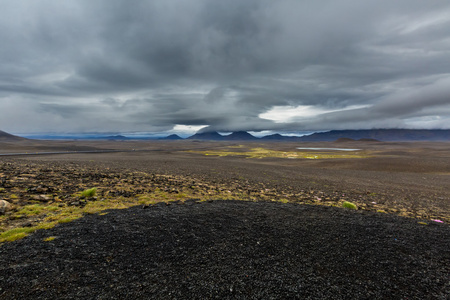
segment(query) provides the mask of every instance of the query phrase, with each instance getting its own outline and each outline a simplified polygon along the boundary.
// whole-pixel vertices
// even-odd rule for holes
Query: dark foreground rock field
[[[0,246],[0,299],[447,299],[450,292],[450,233],[448,225],[432,222],[425,226],[412,219],[366,211],[354,211],[333,207],[271,202],[219,201],[202,202],[191,200],[184,203],[161,203],[151,206],[138,206],[123,210],[111,210],[104,214],[88,215],[71,223],[59,225],[52,229],[39,231],[21,240]],[[49,237],[55,239],[43,241]]]

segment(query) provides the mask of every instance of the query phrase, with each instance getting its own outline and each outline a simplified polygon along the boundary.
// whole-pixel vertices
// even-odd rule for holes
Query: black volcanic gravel
[[[89,215],[71,223],[60,225],[53,229],[40,231],[22,240],[0,246],[0,299],[300,299],[447,299],[450,292],[450,233],[448,225],[431,222],[427,225],[418,224],[416,220],[389,215],[327,207],[264,202],[218,201],[201,203],[190,201],[169,205],[162,203],[152,206],[110,211],[105,215]],[[48,236],[55,236],[54,241],[42,241]]]

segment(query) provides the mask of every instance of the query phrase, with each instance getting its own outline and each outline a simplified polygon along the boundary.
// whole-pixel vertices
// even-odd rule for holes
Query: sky
[[[450,128],[450,2],[439,0],[323,0],[319,1],[291,0],[162,0],[140,1],[112,0],[18,1],[0,0],[0,130],[15,133],[78,133],[100,132],[139,133],[192,133],[198,130],[271,132],[288,133],[342,129],[404,128]]]

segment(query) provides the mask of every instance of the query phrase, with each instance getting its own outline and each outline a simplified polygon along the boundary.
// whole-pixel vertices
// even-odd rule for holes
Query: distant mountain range
[[[285,136],[278,134],[269,135],[261,138],[255,137],[247,132],[243,131],[234,132],[229,135],[221,135],[217,132],[209,132],[197,133],[187,139],[206,140],[219,140],[223,141],[232,140],[244,140],[249,141],[256,140],[279,141],[328,141],[345,140],[350,141],[354,140],[369,141],[450,141],[450,130],[425,130],[403,129],[375,129],[371,130],[335,130],[315,133],[299,137]]]
[[[398,129],[373,129],[371,130],[335,130],[324,132],[319,132],[299,137],[285,136],[277,133],[258,138],[245,131],[240,131],[234,132],[228,135],[222,135],[215,131],[207,132],[199,132],[187,138],[189,140],[233,141],[294,141],[292,142],[300,141],[351,141],[355,140],[368,141],[450,141],[450,130],[442,130],[438,129],[434,130]],[[157,138],[136,138],[126,137],[122,135],[114,135],[112,136],[101,136],[89,137],[77,136],[75,139],[85,140],[148,140]],[[1,131],[0,132],[0,141],[15,141],[26,140],[26,138],[20,137]],[[183,140],[180,136],[174,134],[158,139],[162,140]],[[45,139],[52,139],[51,136]],[[74,139],[69,137],[65,139]]]
[[[245,131],[240,131],[234,132],[228,135],[222,135],[217,132],[214,131],[212,132],[197,133],[190,137],[188,137],[188,139],[201,140],[218,140],[227,141],[246,140],[246,141],[253,140],[257,140],[258,138]]]
[[[403,129],[374,129],[370,130],[336,130],[325,132],[315,133],[311,135],[300,137],[301,141],[334,141],[341,138],[346,138],[355,140],[366,139],[373,139],[381,141],[450,141],[450,130],[425,130]]]

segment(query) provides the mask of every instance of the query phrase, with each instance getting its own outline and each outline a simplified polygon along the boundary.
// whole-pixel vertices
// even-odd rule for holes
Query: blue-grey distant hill
[[[6,142],[11,141],[19,141],[28,140],[25,138],[21,137],[10,134],[0,130],[0,141]]]
[[[307,136],[303,136],[298,139],[301,141],[335,141],[344,138],[356,140],[365,139],[374,139],[380,141],[450,141],[450,130],[426,130],[404,129],[374,129],[370,130],[336,130],[325,132],[315,133]]]
[[[122,135],[115,135],[113,136],[109,136],[98,138],[100,139],[115,140],[127,140],[131,139]]]

